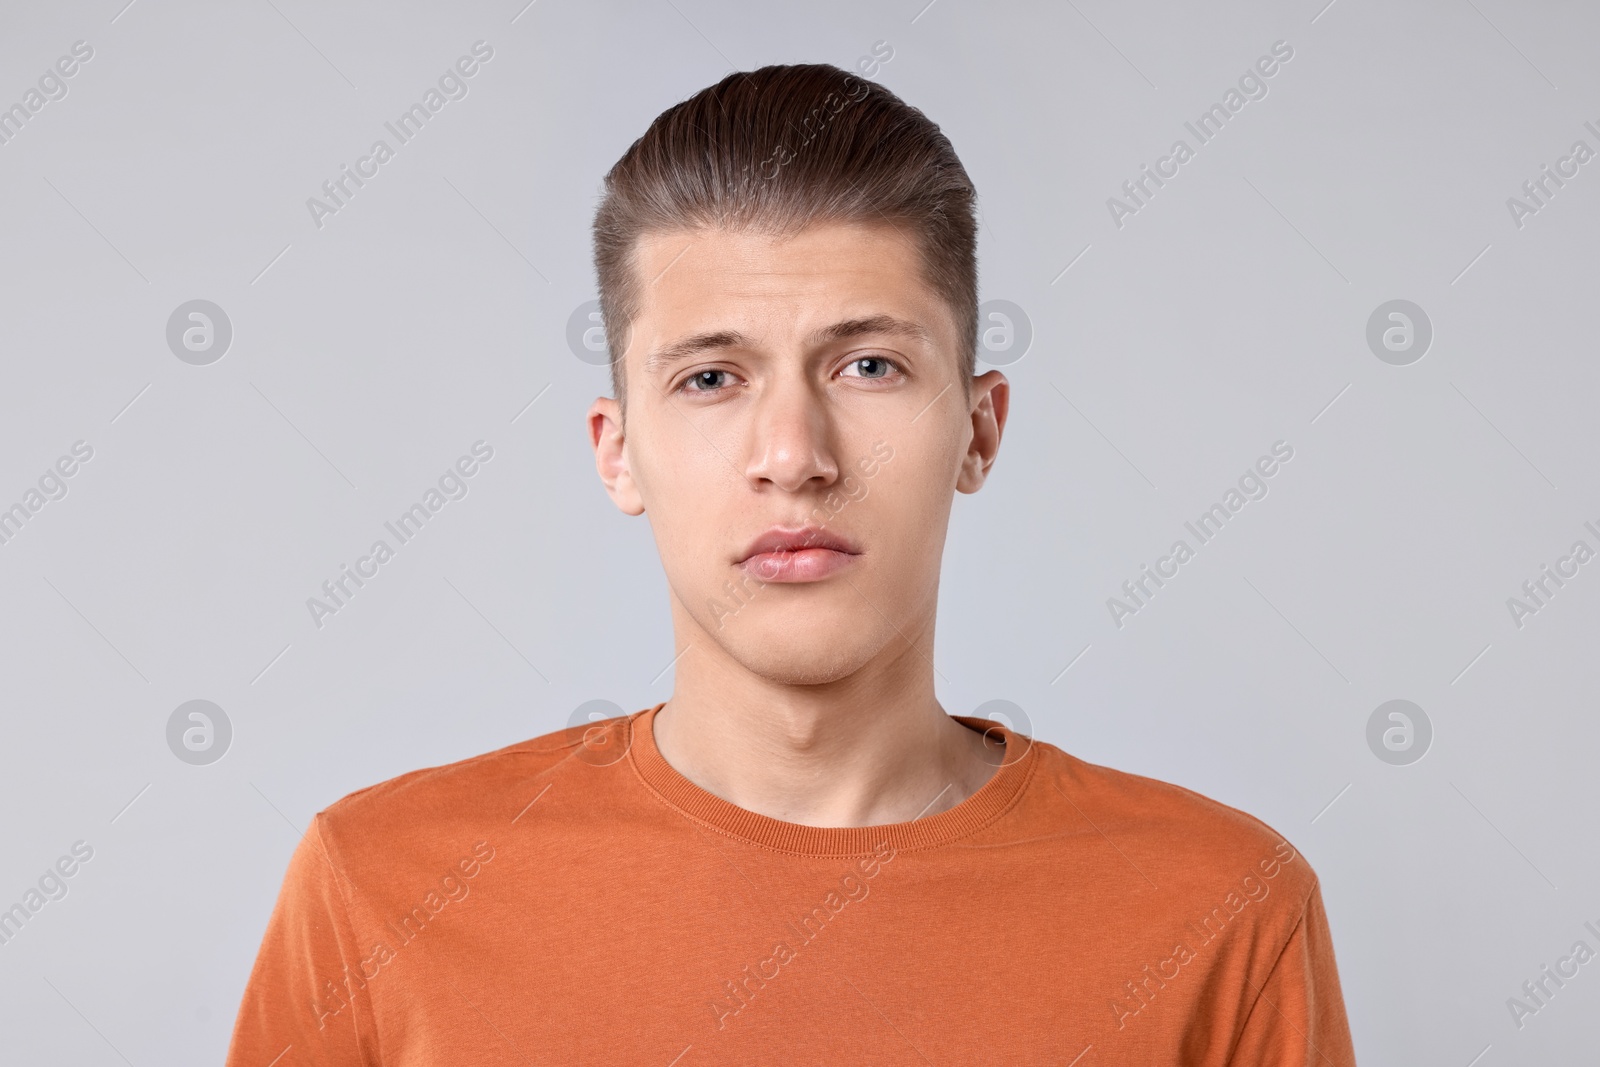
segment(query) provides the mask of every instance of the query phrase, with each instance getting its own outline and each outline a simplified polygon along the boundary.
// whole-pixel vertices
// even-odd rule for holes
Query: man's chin
[[[795,655],[789,649],[780,655],[735,656],[743,667],[753,675],[773,683],[789,686],[810,686],[834,683],[850,677],[863,667],[867,661],[857,655],[809,658]]]
[[[752,627],[735,634],[725,631],[716,637],[726,653],[752,675],[784,685],[820,685],[838,681],[854,674],[873,660],[880,650],[871,639],[871,630],[865,634],[853,624],[837,624],[824,634],[810,636],[781,625],[768,634]]]

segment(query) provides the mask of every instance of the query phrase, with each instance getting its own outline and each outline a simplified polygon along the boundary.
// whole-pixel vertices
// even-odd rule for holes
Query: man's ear
[[[964,457],[956,486],[958,491],[971,494],[981,488],[997,455],[1009,408],[1009,382],[999,370],[991,370],[973,379],[972,386],[973,407],[970,415],[972,434],[967,453]]]
[[[586,416],[589,436],[594,449],[597,471],[613,503],[624,513],[633,516],[641,515],[645,509],[627,459],[620,406],[614,398],[601,397],[596,399]]]

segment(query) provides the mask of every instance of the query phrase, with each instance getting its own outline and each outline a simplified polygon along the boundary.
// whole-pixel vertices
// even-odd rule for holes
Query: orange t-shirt
[[[1005,739],[1004,766],[957,807],[911,822],[856,828],[814,828],[750,813],[697,786],[670,766],[653,744],[652,721],[660,706],[556,733],[358,790],[319,813],[293,855],[235,1022],[228,1067],[634,1064],[679,1067],[718,1064],[1247,1065],[1345,1067],[1355,1062],[1318,880],[1305,858],[1256,818],[1179,787],[1092,764],[984,718],[954,717]]]

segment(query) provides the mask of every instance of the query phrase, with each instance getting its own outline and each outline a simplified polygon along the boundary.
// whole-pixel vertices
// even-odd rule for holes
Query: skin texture
[[[959,379],[955,317],[922,277],[914,244],[892,224],[816,223],[788,238],[716,228],[649,233],[640,238],[634,267],[648,283],[623,354],[629,399],[625,431],[616,399],[599,397],[586,416],[598,472],[614,504],[627,515],[648,515],[667,577],[677,656],[673,695],[655,719],[655,741],[669,764],[697,785],[749,811],[810,826],[864,826],[915,820],[955,806],[987,782],[1004,758],[1004,747],[950,718],[934,696],[933,646],[940,565],[954,493],[981,489],[996,456],[1008,409],[1009,384],[998,370],[973,378],[969,399]],[[815,583],[759,583],[736,565],[754,539],[772,527],[824,522],[863,550],[843,570]],[[820,341],[816,332],[835,323],[884,315],[921,325],[927,339],[881,331]],[[735,331],[743,342],[696,352],[668,366],[648,367],[647,357],[692,334]],[[886,444],[894,453],[866,478],[858,461],[880,459]]]

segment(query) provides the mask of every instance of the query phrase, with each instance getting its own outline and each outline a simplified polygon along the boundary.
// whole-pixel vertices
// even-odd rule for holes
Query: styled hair
[[[975,366],[977,333],[976,192],[950,142],[935,123],[887,89],[830,64],[792,64],[734,73],[661,113],[607,173],[593,229],[600,307],[609,349],[613,390],[626,413],[624,350],[646,286],[634,265],[639,238],[645,233],[716,227],[789,236],[813,222],[886,222],[901,228],[917,247],[924,280],[951,308],[960,339],[957,370],[969,397]]]

